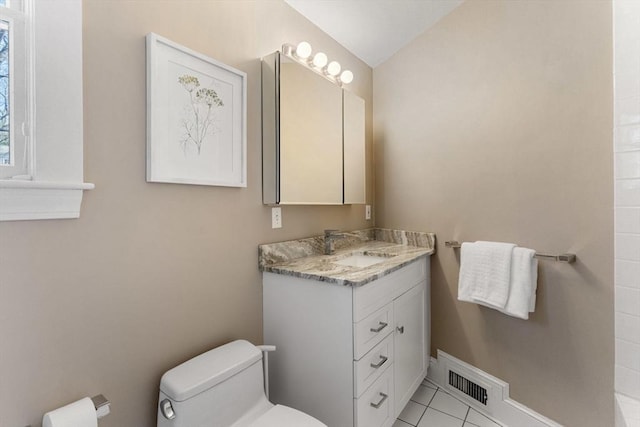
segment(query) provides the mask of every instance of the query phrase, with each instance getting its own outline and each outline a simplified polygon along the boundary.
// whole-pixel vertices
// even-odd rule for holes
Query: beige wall
[[[368,154],[371,159],[372,70],[281,1],[84,1],[84,87],[85,181],[96,183],[96,189],[86,193],[79,220],[0,223],[0,425],[6,427],[39,426],[43,413],[87,395],[104,394],[112,401],[112,414],[99,423],[101,427],[155,427],[158,383],[163,372],[196,354],[233,339],[244,338],[259,344],[262,339],[261,278],[257,266],[257,244],[319,234],[325,228],[357,229],[367,227],[363,205],[339,207],[283,207],[284,229],[270,229],[270,209],[261,204],[260,57],[278,49],[282,43],[307,40],[354,71],[353,90],[366,99]],[[145,34],[155,32],[248,73],[248,189],[145,183]],[[368,200],[372,200],[372,188],[369,184]]]
[[[433,332],[432,349],[441,349],[510,383],[512,398],[565,425],[601,427],[612,425],[613,351],[612,36],[611,2],[605,1],[468,1],[374,71],[374,124],[377,226],[436,232],[439,250],[433,261],[432,312]],[[541,261],[537,309],[528,321],[518,320],[480,306],[456,301],[459,260],[456,252],[443,246],[446,239],[465,241],[483,240],[510,241],[545,252],[576,252],[579,261],[573,265]]]

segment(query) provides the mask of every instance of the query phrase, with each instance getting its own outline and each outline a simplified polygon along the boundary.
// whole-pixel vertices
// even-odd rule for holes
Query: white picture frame
[[[246,106],[247,74],[243,72],[153,33],[146,35],[147,75],[147,182],[155,182],[236,187],[247,187],[246,148]]]

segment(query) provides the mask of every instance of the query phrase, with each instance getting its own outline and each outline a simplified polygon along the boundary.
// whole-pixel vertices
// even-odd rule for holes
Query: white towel
[[[511,257],[516,244],[480,241],[473,243],[463,243],[461,249],[461,261],[458,300],[479,303],[493,308],[502,309],[506,306],[509,294],[511,274]]]
[[[537,270],[538,262],[534,257],[535,251],[531,249],[517,247],[513,250],[511,266],[511,281],[509,294],[507,302],[502,312],[509,315],[523,319],[528,319],[529,313],[534,311],[536,299],[537,279]]]

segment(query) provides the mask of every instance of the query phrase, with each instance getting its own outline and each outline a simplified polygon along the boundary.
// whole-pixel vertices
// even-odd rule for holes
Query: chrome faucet
[[[339,232],[339,230],[331,229],[324,230],[325,255],[329,255],[333,254],[335,249],[334,247],[334,243],[336,239],[341,239],[346,237],[345,235]]]

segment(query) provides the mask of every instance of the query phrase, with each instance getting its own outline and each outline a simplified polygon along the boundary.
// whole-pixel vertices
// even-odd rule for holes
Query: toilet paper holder
[[[96,410],[96,414],[98,419],[104,417],[110,413],[110,402],[102,393],[97,395],[91,398],[91,399]]]
[[[75,426],[79,424],[90,423],[94,425],[92,421],[94,416],[96,420],[107,416],[110,412],[110,401],[104,395],[100,394],[90,398],[85,397],[77,401],[45,413],[43,417],[42,426]]]

